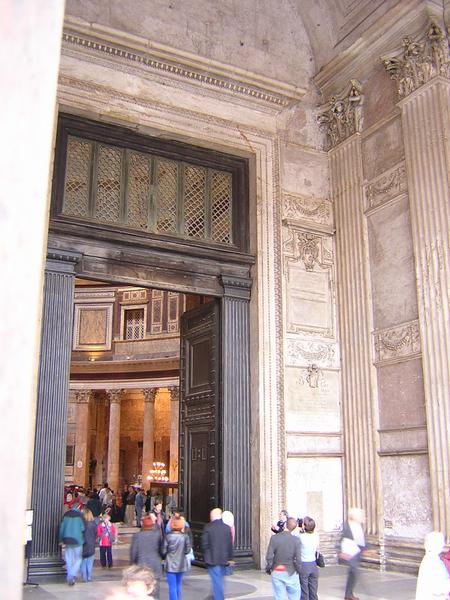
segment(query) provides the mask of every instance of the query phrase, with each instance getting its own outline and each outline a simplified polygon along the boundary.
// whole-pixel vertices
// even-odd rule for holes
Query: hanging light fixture
[[[149,470],[149,474],[146,479],[150,482],[154,481],[155,482],[168,482],[169,478],[167,475],[166,467],[165,463],[161,462],[153,462],[153,468]]]

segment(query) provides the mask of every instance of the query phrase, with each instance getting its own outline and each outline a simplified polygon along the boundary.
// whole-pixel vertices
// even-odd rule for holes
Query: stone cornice
[[[413,35],[424,30],[430,19],[434,17],[438,20],[438,16],[442,14],[442,3],[437,0],[406,0],[399,2],[369,27],[367,31],[357,41],[322,68],[313,79],[325,97],[329,97],[344,87],[350,79],[355,78],[364,81],[369,70],[379,62],[379,57],[384,54],[391,48],[395,48],[406,33]]]
[[[157,73],[171,79],[177,79],[194,86],[198,86],[249,99],[257,103],[262,103],[278,110],[288,107],[302,98],[307,90],[303,88],[231,66],[187,52],[168,47],[130,34],[97,24],[91,24],[68,15],[65,20],[62,49],[75,48],[82,52],[105,57],[148,72]]]

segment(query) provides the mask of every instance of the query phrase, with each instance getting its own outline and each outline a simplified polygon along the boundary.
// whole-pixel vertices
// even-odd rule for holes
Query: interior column
[[[63,510],[64,478],[66,447],[67,415],[72,337],[73,303],[75,267],[80,258],[79,254],[49,250],[46,264],[44,288],[44,301],[37,401],[36,427],[32,486],[33,530],[33,557],[30,563],[30,572],[34,575],[46,575],[61,571],[62,564],[58,539],[58,532]]]
[[[236,557],[243,559],[252,557],[252,505],[250,443],[250,393],[249,376],[250,338],[249,319],[251,280],[237,277],[230,278],[221,276],[224,293],[222,300],[222,340],[223,372],[222,405],[222,449],[223,471],[222,508],[230,511],[236,516]]]
[[[89,469],[89,410],[92,397],[92,392],[89,390],[80,390],[75,392],[77,406],[76,413],[76,439],[74,463],[74,479],[77,484],[87,487],[88,483]]]
[[[172,386],[169,388],[171,404],[171,416],[170,439],[170,454],[169,477],[170,482],[178,482],[178,463],[179,441],[179,386]]]
[[[106,391],[110,404],[109,432],[108,447],[108,455],[107,480],[110,488],[116,493],[119,491],[119,471],[120,449],[120,431],[122,390],[118,389],[108,389]]]
[[[95,470],[95,477],[94,486],[102,486],[104,482],[104,473],[103,469],[105,460],[105,450],[106,428],[106,408],[104,399],[102,398],[96,400],[96,433],[95,456],[97,462]]]
[[[147,479],[147,475],[152,467],[154,459],[154,415],[155,401],[158,390],[158,388],[149,388],[142,390],[144,398],[144,418],[143,441],[142,475],[142,483],[145,488],[150,488],[150,484]]]

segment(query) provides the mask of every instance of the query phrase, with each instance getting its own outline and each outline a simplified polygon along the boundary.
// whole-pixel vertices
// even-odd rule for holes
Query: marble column
[[[150,388],[142,390],[144,398],[144,417],[143,440],[142,474],[142,483],[145,488],[149,489],[150,485],[147,479],[147,475],[152,467],[154,459],[154,430],[155,408],[155,401],[158,390],[158,388]]]
[[[89,390],[80,390],[75,392],[76,402],[76,438],[74,462],[74,478],[75,482],[86,487],[88,485],[89,467],[89,458],[90,452],[89,443],[90,439],[89,432],[89,411],[93,393]]]
[[[108,389],[106,391],[110,404],[109,432],[108,443],[107,479],[110,488],[116,492],[119,490],[119,476],[120,444],[120,432],[121,408],[122,390],[118,389]]]
[[[98,486],[103,484],[104,480],[105,451],[106,431],[106,408],[104,398],[98,398],[96,401],[96,429],[95,456],[97,462],[95,470],[95,478],[94,485],[98,487]]]
[[[405,38],[402,48],[393,55],[384,57],[383,63],[391,78],[396,81],[401,113],[413,244],[415,260],[425,402],[427,422],[431,491],[434,528],[443,532],[450,538],[450,367],[450,205],[449,200],[450,178],[449,164],[450,148],[450,82],[449,41],[446,30],[432,19],[418,40],[411,37]]]
[[[375,375],[371,357],[371,321],[372,307],[370,302],[369,273],[367,262],[367,244],[363,208],[364,191],[360,132],[362,127],[361,115],[362,95],[358,82],[353,80],[344,92],[333,100],[330,109],[319,117],[319,122],[324,128],[328,138],[332,195],[334,202],[336,225],[338,298],[342,366],[342,402],[344,441],[344,501],[347,509],[353,506],[363,508],[366,513],[368,534],[378,534],[378,520],[377,501],[379,493],[375,431],[373,414],[375,401],[373,394]]]
[[[171,415],[170,438],[170,453],[169,476],[169,480],[172,482],[178,482],[178,464],[179,442],[179,386],[172,386],[169,388],[171,404]]]
[[[236,518],[236,556],[244,561],[252,556],[252,505],[250,445],[250,381],[249,377],[250,339],[249,319],[251,280],[237,277],[230,278],[223,275],[221,279],[224,290],[222,301],[222,376],[223,380],[222,395],[222,476],[223,480],[222,505],[224,509],[231,510]]]
[[[32,482],[33,534],[33,557],[30,563],[30,569],[33,575],[45,575],[57,572],[61,569],[60,551],[58,541],[58,531],[63,509],[64,476],[66,445],[67,416],[72,338],[73,303],[75,267],[80,258],[79,254],[49,250],[45,272],[44,295],[44,303],[38,387],[34,458]]]

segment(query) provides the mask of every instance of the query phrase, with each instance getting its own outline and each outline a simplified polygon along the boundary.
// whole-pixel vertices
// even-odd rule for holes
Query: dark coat
[[[232,541],[231,530],[229,526],[223,523],[222,519],[217,519],[204,526],[201,542],[202,549],[204,556],[204,560],[207,565],[215,566],[219,565],[224,566],[233,558],[233,545]]]
[[[133,535],[130,551],[130,559],[133,564],[137,564],[144,565],[151,568],[156,578],[160,578],[162,574],[161,557],[161,549],[162,539],[159,528],[154,528],[147,530],[143,530]]]
[[[184,572],[189,569],[189,565],[186,556],[191,550],[191,544],[188,534],[181,532],[169,532],[164,539],[162,552],[165,557],[165,568],[167,572],[175,573]]]
[[[102,504],[98,496],[92,496],[88,501],[86,505],[86,507],[90,509],[94,517],[98,517],[101,513],[102,509]]]
[[[83,547],[82,556],[83,558],[87,558],[95,554],[97,525],[95,521],[88,521],[85,526],[84,537],[85,539]]]
[[[295,571],[299,572],[301,563],[301,543],[299,538],[291,535],[289,531],[283,531],[271,537],[266,556],[266,571],[271,571],[275,566],[283,565],[286,569],[289,575],[292,575]]]

